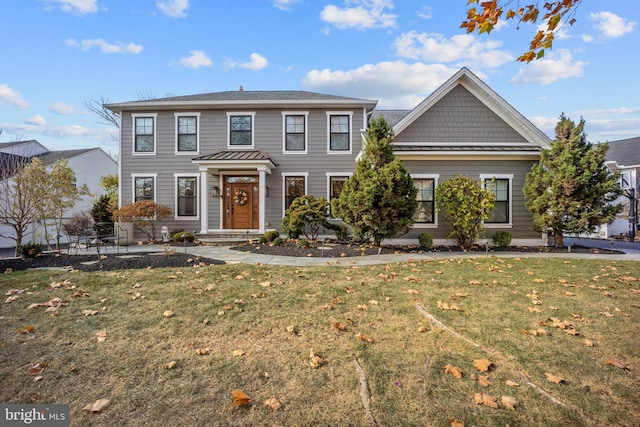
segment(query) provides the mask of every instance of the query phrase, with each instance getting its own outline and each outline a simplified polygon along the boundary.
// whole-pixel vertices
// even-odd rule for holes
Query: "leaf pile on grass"
[[[591,260],[466,258],[372,266],[307,268],[237,265],[93,273],[38,271],[5,274],[0,288],[5,296],[0,309],[0,375],[3,380],[0,403],[70,403],[71,425],[151,425],[161,423],[168,425],[486,425],[633,425],[639,417],[640,361],[637,346],[640,329],[640,263]]]

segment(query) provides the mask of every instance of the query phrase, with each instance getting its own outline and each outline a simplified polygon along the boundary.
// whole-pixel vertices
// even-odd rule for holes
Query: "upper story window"
[[[513,177],[512,175],[481,175],[481,179],[482,179],[486,188],[493,192],[495,198],[493,210],[489,213],[489,217],[484,223],[488,225],[511,225],[511,181]]]
[[[229,134],[228,147],[253,147],[254,143],[254,130],[253,125],[254,117],[254,113],[228,113],[229,119]]]
[[[327,113],[329,122],[328,126],[329,136],[329,152],[351,152],[351,120],[352,112],[333,112]]]
[[[194,153],[198,152],[199,140],[199,113],[182,113],[180,114],[176,114],[176,153]]]
[[[155,126],[156,114],[152,115],[133,115],[134,149],[133,148],[134,153],[152,154],[155,153]]]
[[[413,219],[416,224],[435,224],[435,178],[425,178],[413,177],[414,185],[417,190],[417,208]]]
[[[284,151],[288,152],[307,153],[307,117],[308,113],[304,112],[291,112],[293,113],[283,112],[284,122]]]
[[[135,203],[141,200],[155,200],[155,183],[156,175],[154,174],[152,175],[133,175],[133,197]]]

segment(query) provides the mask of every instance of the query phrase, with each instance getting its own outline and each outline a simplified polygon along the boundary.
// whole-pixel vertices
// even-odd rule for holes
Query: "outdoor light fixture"
[[[211,196],[213,197],[217,197],[217,198],[221,197],[220,188],[219,186],[213,186],[211,189]]]

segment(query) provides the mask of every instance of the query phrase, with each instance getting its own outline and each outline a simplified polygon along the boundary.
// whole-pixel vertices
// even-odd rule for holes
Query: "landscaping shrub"
[[[91,215],[95,223],[113,223],[113,214],[110,207],[110,198],[106,195],[102,195],[93,203],[91,211]]]
[[[266,240],[266,242],[272,242],[281,235],[280,234],[277,230],[268,230],[270,231],[266,231],[263,236]]]
[[[276,237],[272,242],[274,246],[279,246],[281,245],[283,241],[280,237]]]
[[[298,241],[297,244],[298,247],[303,248],[309,247],[309,241],[306,239],[302,239]]]
[[[433,238],[429,233],[425,232],[418,234],[418,240],[421,247],[430,248],[433,244]]]
[[[156,240],[158,226],[161,220],[171,215],[172,211],[169,207],[150,200],[142,200],[122,207],[114,212],[114,217],[116,221],[132,221],[135,229],[141,232],[151,241]]]
[[[305,195],[294,199],[286,212],[281,224],[284,232],[291,238],[296,238],[303,234],[309,240],[315,241],[321,228],[331,228],[328,222],[329,214],[329,204],[325,198],[316,198],[309,195]]]
[[[267,239],[264,235],[259,237],[258,242],[261,244],[265,244],[269,241]]]
[[[195,240],[195,236],[191,232],[183,231],[178,231],[177,233],[173,234],[173,238],[174,242],[183,243],[183,242],[187,242],[191,243]]]
[[[18,255],[24,258],[32,258],[38,256],[42,252],[44,248],[44,244],[31,242],[18,246],[16,251]]]
[[[501,230],[499,231],[498,231],[492,236],[492,240],[495,245],[499,247],[508,247],[511,242],[512,238],[512,234],[507,231]]]
[[[331,228],[334,232],[338,241],[345,241],[349,240],[350,231],[349,230],[348,226],[345,224],[337,224],[335,225],[331,225]]]

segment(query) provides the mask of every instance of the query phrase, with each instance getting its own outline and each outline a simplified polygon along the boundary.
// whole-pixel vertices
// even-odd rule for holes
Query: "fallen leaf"
[[[312,347],[310,350],[310,358],[311,358],[310,362],[310,366],[315,369],[316,369],[323,365],[325,360],[321,358]]]
[[[108,336],[107,330],[103,330],[105,329],[98,331],[95,336],[91,338],[91,342],[96,343],[105,342]]]
[[[454,418],[450,420],[450,426],[453,427],[463,427],[465,426],[463,422],[458,420]]]
[[[46,367],[48,365],[44,363],[35,363],[28,368],[28,373],[31,377],[32,376],[40,375]]]
[[[373,338],[365,334],[359,333],[356,335],[356,339],[359,341],[364,341],[372,344],[376,341]]]
[[[333,324],[334,328],[338,329],[340,331],[344,331],[346,328],[347,327],[339,322],[336,322]]]
[[[459,379],[462,379],[463,375],[463,371],[458,367],[447,364],[445,367],[445,374],[450,374]]]
[[[585,346],[589,347],[593,347],[594,345],[594,344],[591,340],[585,339],[584,342]]]
[[[111,402],[109,399],[104,398],[96,401],[94,403],[88,404],[83,408],[84,411],[92,413],[97,413],[101,412],[109,406]]]
[[[244,351],[240,350],[234,350],[232,354],[234,358],[235,357],[239,357],[244,355],[245,353]]]
[[[288,325],[286,329],[287,332],[292,335],[296,335],[297,334],[297,330],[296,326],[292,325]]]
[[[603,362],[608,365],[609,365],[625,370],[632,370],[620,362],[614,359],[607,359]]]
[[[473,364],[475,368],[479,370],[481,372],[486,372],[490,370],[490,369],[493,365],[494,364],[487,359],[476,359],[478,360],[473,360]]]
[[[35,326],[31,325],[27,325],[27,326],[19,331],[22,334],[28,334],[33,332],[34,330],[35,332]]]
[[[97,314],[99,312],[96,310],[82,310],[81,314],[86,317],[87,316],[92,316]]]
[[[488,376],[479,376],[478,378],[478,382],[484,387],[487,387],[493,384],[489,381]]]
[[[211,349],[207,347],[208,348],[199,348],[195,350],[195,353],[198,355],[207,355],[210,353]]]
[[[170,310],[167,310],[163,312],[162,316],[166,318],[171,318],[175,316],[174,312]]]
[[[177,364],[177,362],[176,361],[172,361],[168,363],[164,365],[164,368],[169,370],[174,368]]]
[[[545,371],[545,375],[548,381],[551,382],[558,384],[565,383],[566,383],[566,379],[563,378],[559,376],[554,375],[550,373],[546,373]]]
[[[501,403],[508,409],[514,411],[515,407],[519,405],[519,401],[512,397],[503,395],[501,399]]]
[[[233,405],[246,405],[250,404],[251,400],[251,398],[246,394],[240,390],[235,389],[237,390],[232,390],[231,392],[233,399]]]
[[[570,296],[571,297],[576,296],[576,294],[572,292],[568,291],[566,291],[565,294],[566,296]]]
[[[498,409],[497,398],[493,396],[487,394],[481,393],[475,393],[474,398],[474,402],[479,405],[483,405],[491,408]]]
[[[274,398],[270,398],[264,402],[264,405],[269,407],[274,411],[276,411],[280,409],[282,405],[281,404],[278,400]]]
[[[520,384],[510,380],[507,380],[505,384],[510,387],[519,387]]]
[[[5,301],[6,304],[12,303],[20,298],[20,295],[11,295],[13,296],[9,296]]]

